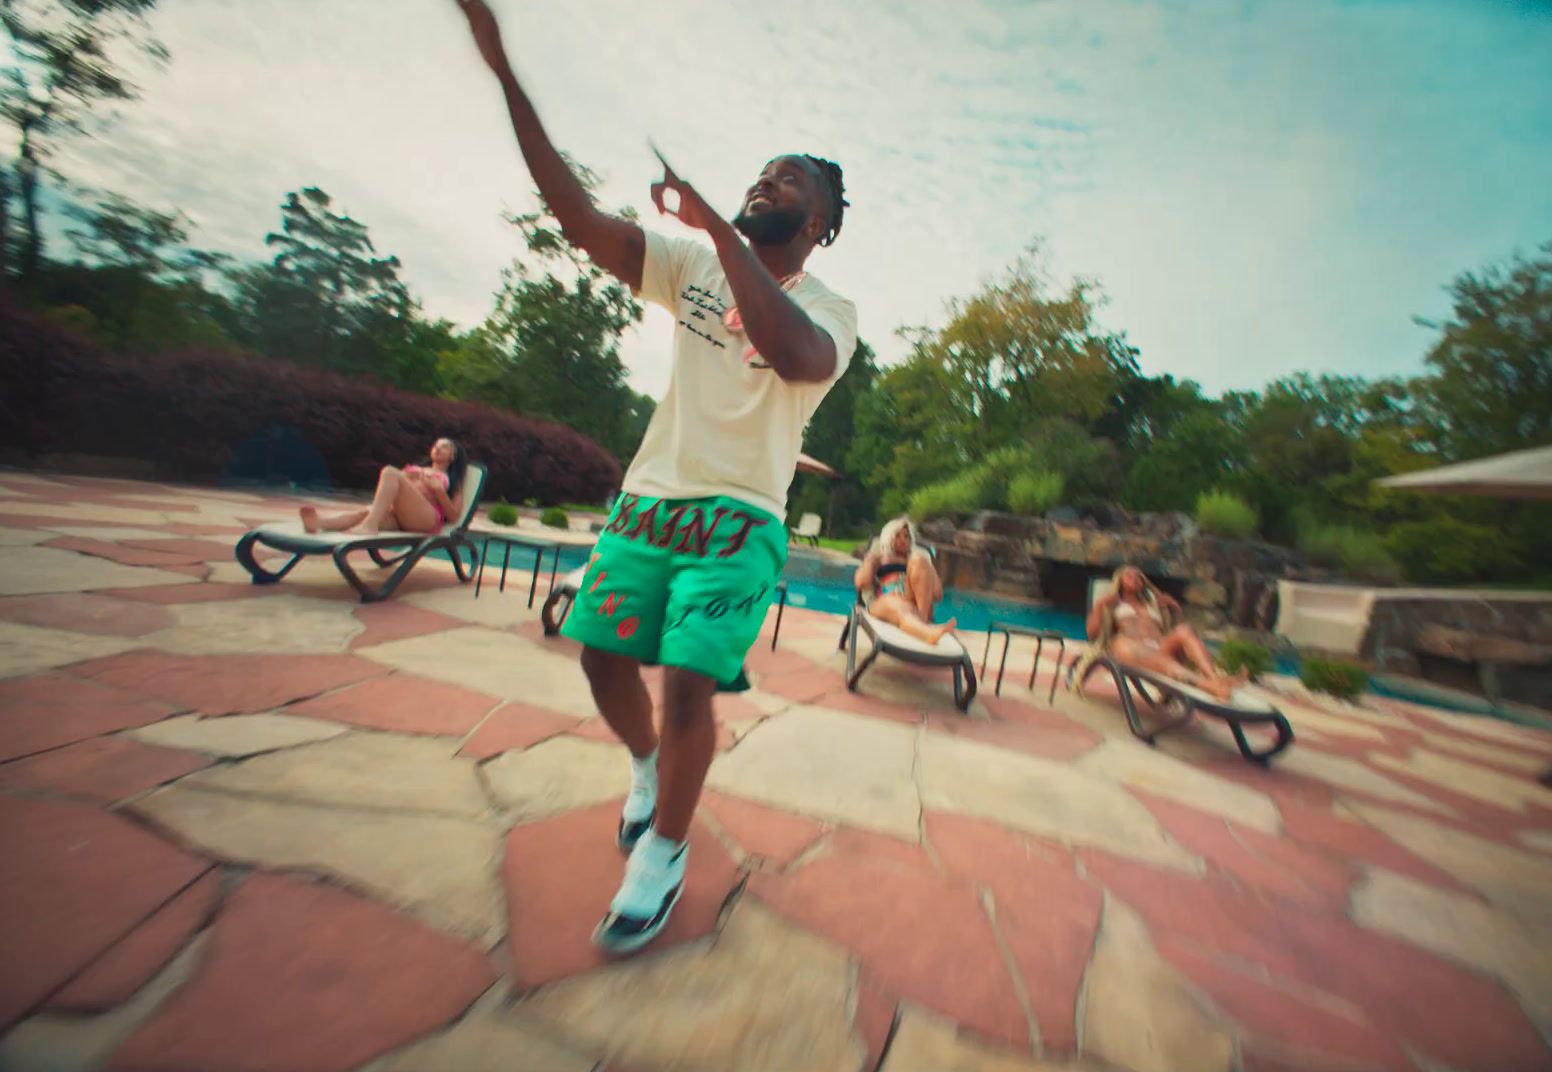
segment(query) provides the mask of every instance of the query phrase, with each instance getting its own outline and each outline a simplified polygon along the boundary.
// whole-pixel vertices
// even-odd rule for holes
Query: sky
[[[738,0],[492,0],[516,71],[558,146],[603,176],[602,203],[634,207],[651,226],[680,230],[651,207],[649,136],[715,207],[730,215],[766,159],[785,152],[812,152],[842,163],[850,203],[839,242],[810,259],[810,270],[858,305],[861,334],[889,364],[906,356],[900,326],[943,324],[948,300],[969,296],[1038,239],[1058,282],[1075,275],[1096,281],[1107,296],[1102,324],[1128,335],[1146,372],[1195,379],[1211,393],[1254,387],[1296,370],[1380,376],[1418,372],[1432,334],[1412,319],[1446,315],[1451,278],[1552,239],[1552,2],[1521,0],[809,0],[759,4]],[[495,82],[481,63],[453,0],[163,0],[151,25],[173,56],[164,70],[140,75],[142,96],[96,137],[77,140],[59,160],[67,175],[195,220],[195,245],[260,260],[286,191],[316,184],[369,229],[379,252],[396,254],[427,313],[471,327],[486,317],[519,238],[500,216],[536,203]],[[621,347],[634,387],[656,396],[666,387],[671,318],[654,309]]]

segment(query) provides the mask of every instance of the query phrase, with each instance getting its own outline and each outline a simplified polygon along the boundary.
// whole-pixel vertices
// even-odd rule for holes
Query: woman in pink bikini
[[[443,437],[434,442],[427,462],[397,468],[387,465],[381,470],[374,498],[369,507],[322,518],[314,506],[300,507],[301,520],[307,532],[352,530],[372,535],[384,529],[420,533],[435,533],[461,512],[461,488],[467,465],[465,451],[455,440]]]

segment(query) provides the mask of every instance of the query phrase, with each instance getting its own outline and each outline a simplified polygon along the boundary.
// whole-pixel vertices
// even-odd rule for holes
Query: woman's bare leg
[[[934,606],[942,594],[941,584],[934,569],[923,556],[913,555],[907,566],[906,585],[910,602],[914,605],[918,617],[924,622],[931,623]]]
[[[431,533],[438,527],[436,510],[416,486],[398,469],[386,466],[381,472],[377,490],[367,516],[359,523],[358,530],[371,535],[391,524],[404,531]]]
[[[1171,678],[1207,691],[1222,699],[1228,699],[1232,691],[1232,683],[1224,678],[1205,675],[1178,661],[1159,649],[1155,649],[1125,637],[1116,637],[1112,642],[1112,653],[1123,664]]]
[[[343,531],[361,523],[367,516],[368,512],[365,508],[329,516],[320,516],[314,506],[303,506],[299,510],[305,530],[310,533],[325,531]]]
[[[1229,676],[1216,664],[1204,643],[1189,625],[1179,625],[1161,640],[1161,650],[1174,659],[1194,665],[1201,673],[1213,680],[1225,680],[1235,684],[1241,684],[1248,679],[1248,671],[1243,671]]]
[[[940,625],[934,625],[921,620],[914,605],[902,597],[894,595],[880,596],[869,608],[869,612],[880,620],[896,626],[909,635],[926,643],[936,645],[945,634],[952,631],[957,623],[955,619]]]

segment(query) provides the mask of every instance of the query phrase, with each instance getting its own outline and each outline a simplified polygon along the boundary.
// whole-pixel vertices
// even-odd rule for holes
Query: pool
[[[975,593],[948,590],[935,616],[940,620],[955,617],[961,633],[984,633],[993,620],[1028,628],[1056,630],[1072,640],[1086,640],[1085,618],[1078,613]],[[784,577],[788,587],[788,606],[838,615],[847,615],[857,596],[852,581],[856,565],[795,548],[790,550]],[[1458,713],[1518,722],[1524,720],[1474,697],[1431,690],[1388,675],[1371,676],[1368,689],[1376,695]],[[588,546],[562,545],[558,570],[561,575],[585,564],[592,547]],[[532,549],[513,546],[509,569],[520,577],[532,571],[535,553]],[[1277,673],[1298,677],[1299,663],[1297,656],[1279,653],[1274,668]],[[487,566],[498,565],[505,546],[493,546]],[[551,552],[545,551],[540,575],[548,574]]]

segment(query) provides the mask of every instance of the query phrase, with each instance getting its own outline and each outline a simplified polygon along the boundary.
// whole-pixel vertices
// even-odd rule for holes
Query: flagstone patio
[[[855,695],[843,688],[835,618],[789,607],[775,652],[766,638],[750,655],[753,692],[719,699],[719,747],[692,840],[689,886],[668,930],[645,954],[611,964],[587,940],[622,871],[612,834],[627,767],[592,705],[572,643],[543,637],[522,585],[476,598],[442,563],[426,561],[387,604],[361,606],[328,562],[308,562],[271,589],[249,586],[230,549],[246,526],[295,515],[292,497],[0,470],[0,1070],[157,1072],[600,1072],[1036,1072],[1546,1072],[1552,1068],[1552,791],[1535,780],[1552,762],[1552,734],[1373,698],[1358,707],[1308,695],[1286,679],[1266,683],[1299,737],[1268,771],[1245,764],[1217,726],[1197,726],[1150,749],[1130,736],[1112,693],[1044,700],[1051,664],[1028,691],[1023,669],[958,715],[946,679],[882,660]],[[1027,669],[1033,648],[1015,645],[1009,664]]]

